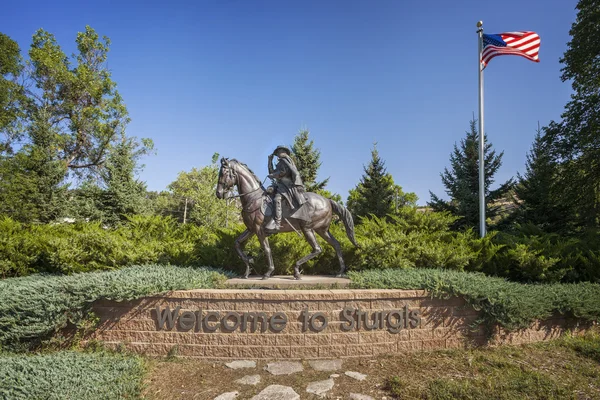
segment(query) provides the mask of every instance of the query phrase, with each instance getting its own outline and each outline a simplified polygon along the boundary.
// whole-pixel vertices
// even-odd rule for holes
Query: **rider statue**
[[[305,189],[301,177],[290,155],[291,153],[290,149],[284,146],[278,146],[271,155],[269,155],[268,162],[269,178],[273,179],[273,183],[266,191],[273,195],[275,207],[274,217],[265,228],[270,233],[276,233],[281,229],[282,211],[282,197],[284,197],[293,212],[301,207],[307,201],[304,195]],[[274,169],[272,164],[273,156],[278,156],[278,161]]]

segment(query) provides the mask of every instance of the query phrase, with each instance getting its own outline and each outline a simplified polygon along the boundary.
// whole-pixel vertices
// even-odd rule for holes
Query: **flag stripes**
[[[540,45],[540,38],[537,33],[529,31],[523,31],[521,32],[509,32],[493,35],[483,34],[483,50],[481,56],[481,60],[482,68],[485,68],[491,59],[497,56],[504,55],[516,55],[521,56],[535,62],[539,62],[538,56]]]

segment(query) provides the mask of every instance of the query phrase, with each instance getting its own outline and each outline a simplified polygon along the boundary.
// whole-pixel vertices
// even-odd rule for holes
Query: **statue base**
[[[239,278],[233,278],[226,281],[227,287],[244,288],[257,288],[282,289],[304,287],[309,287],[318,289],[333,288],[347,288],[350,284],[350,279],[346,278],[337,278],[333,276],[311,275],[302,275],[301,280],[296,280],[293,276],[281,275],[273,276],[264,281],[262,275],[258,276],[251,276],[247,279]]]

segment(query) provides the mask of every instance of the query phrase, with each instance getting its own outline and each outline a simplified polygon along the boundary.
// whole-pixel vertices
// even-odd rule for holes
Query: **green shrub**
[[[213,269],[153,265],[123,268],[117,271],[73,274],[69,276],[53,276],[35,275],[19,278],[11,278],[0,281],[0,347],[12,349],[17,349],[21,346],[26,347],[66,326],[69,322],[75,324],[85,318],[93,301],[104,298],[121,301],[178,289],[211,288],[221,284],[226,278],[225,274]]]
[[[526,284],[509,282],[501,278],[490,277],[483,274],[430,269],[419,269],[397,270],[388,269],[386,270],[371,270],[351,273],[352,287],[358,288],[395,289],[425,289],[435,297],[460,296],[482,313],[482,322],[490,327],[497,324],[509,330],[514,330],[528,327],[535,320],[547,318],[555,313],[559,313],[596,322],[600,316],[600,285],[591,283],[563,284]]]
[[[386,268],[440,268],[456,270],[463,270],[471,263],[476,263],[479,257],[478,240],[471,231],[456,232],[449,230],[456,218],[444,213],[421,213],[414,208],[406,207],[399,210],[399,214],[383,218],[372,217],[363,219],[357,230],[357,235],[361,248],[356,251],[357,259],[355,269]]]
[[[126,357],[114,354],[99,353],[58,352],[53,354],[39,355],[0,355],[0,398],[9,399],[78,399],[82,400],[139,398],[141,394],[142,382],[145,371],[143,360],[138,357]]]
[[[492,258],[470,269],[485,272],[486,274],[506,277],[513,281],[526,282],[576,282],[585,281],[600,282],[600,235],[596,232],[589,232],[577,237],[570,237],[552,233],[546,233],[532,225],[518,226],[513,233],[499,233],[491,240],[499,249]]]

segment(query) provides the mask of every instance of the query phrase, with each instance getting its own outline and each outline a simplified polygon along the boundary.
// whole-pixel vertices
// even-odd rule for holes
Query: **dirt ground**
[[[213,399],[224,392],[239,391],[238,399],[249,399],[271,384],[290,386],[304,399],[317,399],[317,396],[306,392],[307,385],[311,382],[326,380],[333,374],[340,374],[334,378],[335,386],[322,398],[333,399],[348,399],[351,392],[372,396],[376,399],[451,399],[455,398],[470,399],[600,399],[600,364],[596,359],[588,357],[560,343],[561,342],[522,346],[508,346],[492,349],[443,351],[410,353],[403,356],[381,357],[374,359],[344,359],[342,369],[334,372],[323,372],[312,370],[307,361],[303,361],[304,371],[287,376],[275,376],[263,369],[269,361],[258,361],[256,368],[233,370],[225,366],[225,362],[213,362],[194,359],[149,359],[150,372],[147,379],[144,396],[149,399]],[[261,375],[261,381],[256,387],[233,382],[245,375]],[[344,375],[345,371],[354,371],[368,375],[363,382]]]

